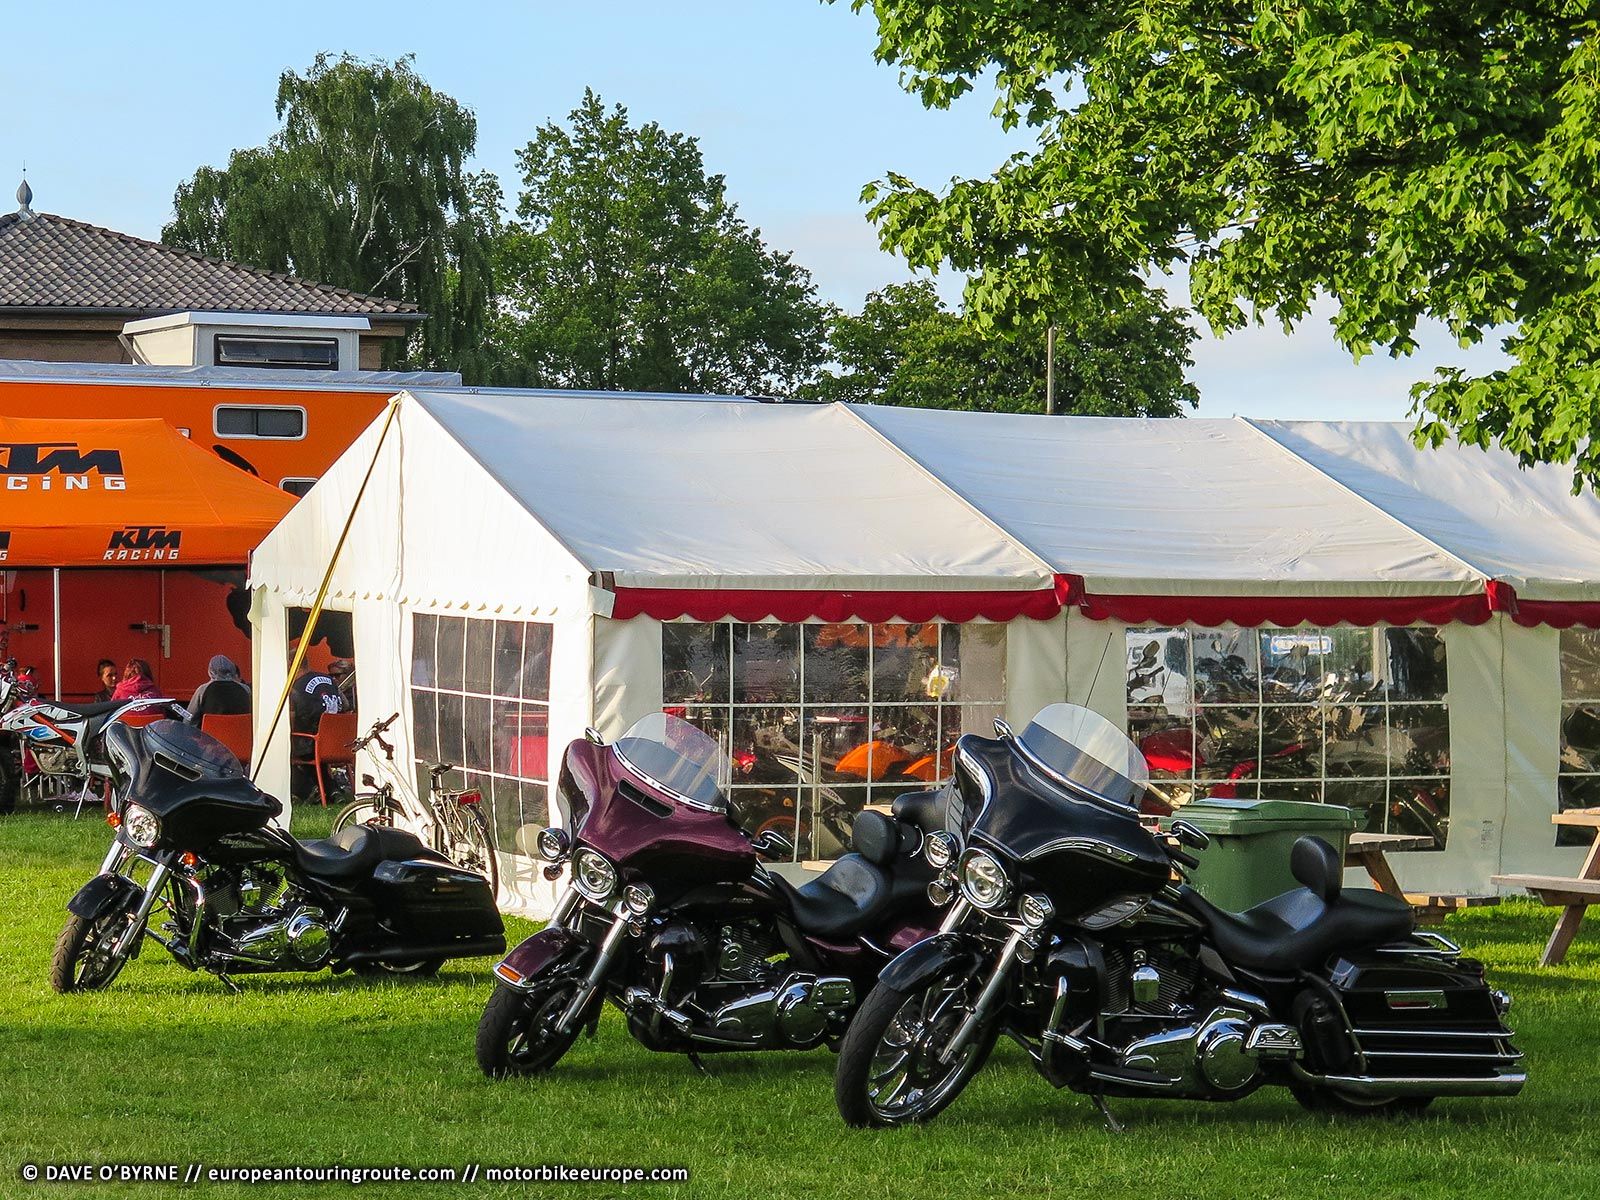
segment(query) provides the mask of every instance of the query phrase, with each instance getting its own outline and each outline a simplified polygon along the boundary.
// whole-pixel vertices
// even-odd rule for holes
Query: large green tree
[[[418,77],[408,56],[392,63],[319,55],[307,72],[286,71],[279,80],[276,110],[282,126],[263,147],[235,150],[225,169],[202,167],[176,190],[174,219],[162,232],[168,244],[419,305],[429,315],[406,352],[409,364],[482,373],[480,360],[492,295],[492,258],[501,194],[493,175],[470,173],[464,165],[476,146],[476,120],[471,112]]]
[[[930,282],[923,280],[886,287],[868,296],[859,314],[836,313],[829,322],[830,367],[803,393],[813,399],[921,407],[1014,412],[1044,412],[1047,337],[1038,326],[1006,336],[983,328],[947,308]],[[1196,389],[1184,379],[1188,345],[1195,333],[1162,304],[1124,306],[1060,329],[1056,341],[1056,412],[1077,414],[1176,416],[1197,401]]]
[[[635,126],[622,106],[608,108],[588,90],[567,124],[545,124],[518,154],[524,180],[515,218],[503,237],[499,268],[505,299],[494,336],[507,381],[557,387],[738,393],[789,392],[811,375],[822,354],[825,308],[817,302],[810,274],[785,254],[768,249],[727,198],[722,175],[707,175],[697,140],[650,123]]]
[[[1419,320],[1437,318],[1465,344],[1500,335],[1513,364],[1478,375],[1442,368],[1413,389],[1421,439],[1499,443],[1525,460],[1573,461],[1577,483],[1600,483],[1600,12],[1573,0],[1462,0],[1109,0],[854,0],[878,17],[880,60],[901,65],[903,82],[932,106],[946,106],[983,79],[997,87],[996,115],[1008,125],[1036,128],[1038,148],[1010,159],[989,179],[956,180],[938,192],[893,175],[871,192],[884,241],[920,264],[946,261],[975,273],[967,298],[975,310],[1000,318],[1067,294],[1126,292],[1151,271],[1188,268],[1194,305],[1218,332],[1273,314],[1287,325],[1301,320],[1322,293],[1336,300],[1333,335],[1355,354],[1413,352]]]

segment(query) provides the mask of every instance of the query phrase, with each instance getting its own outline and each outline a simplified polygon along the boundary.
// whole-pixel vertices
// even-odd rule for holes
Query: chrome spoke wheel
[[[865,1100],[873,1123],[890,1125],[925,1119],[953,1099],[977,1069],[990,1043],[983,1037],[973,1037],[949,1063],[940,1057],[971,1008],[979,989],[977,981],[964,975],[931,981],[922,990],[907,995],[884,1028],[871,1055],[866,1071]]]

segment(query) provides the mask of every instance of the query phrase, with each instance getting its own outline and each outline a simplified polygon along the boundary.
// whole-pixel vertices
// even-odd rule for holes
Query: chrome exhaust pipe
[[[1521,1091],[1526,1081],[1526,1072],[1500,1072],[1492,1076],[1462,1077],[1402,1077],[1388,1078],[1367,1076],[1321,1075],[1307,1071],[1299,1063],[1290,1063],[1290,1070],[1298,1082],[1329,1088],[1365,1099],[1377,1099],[1418,1096],[1514,1096]]]

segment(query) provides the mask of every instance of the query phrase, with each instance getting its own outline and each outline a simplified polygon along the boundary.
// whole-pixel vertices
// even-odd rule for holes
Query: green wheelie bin
[[[1187,872],[1188,881],[1206,898],[1224,910],[1239,912],[1299,885],[1290,871],[1291,849],[1298,838],[1309,833],[1322,838],[1343,856],[1356,821],[1350,809],[1342,806],[1312,802],[1265,799],[1257,801],[1207,798],[1183,806],[1161,823],[1165,829],[1175,820],[1186,821],[1211,837],[1207,848],[1189,850],[1201,863]]]

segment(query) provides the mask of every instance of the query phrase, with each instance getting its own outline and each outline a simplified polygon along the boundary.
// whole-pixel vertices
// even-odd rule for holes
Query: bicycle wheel
[[[493,892],[498,892],[498,863],[492,836],[487,822],[478,806],[462,804],[450,798],[441,801],[435,826],[435,848],[462,867],[483,874],[488,880]]]
[[[395,826],[399,814],[397,806],[376,793],[358,797],[338,811],[330,832],[330,836],[355,825]]]

